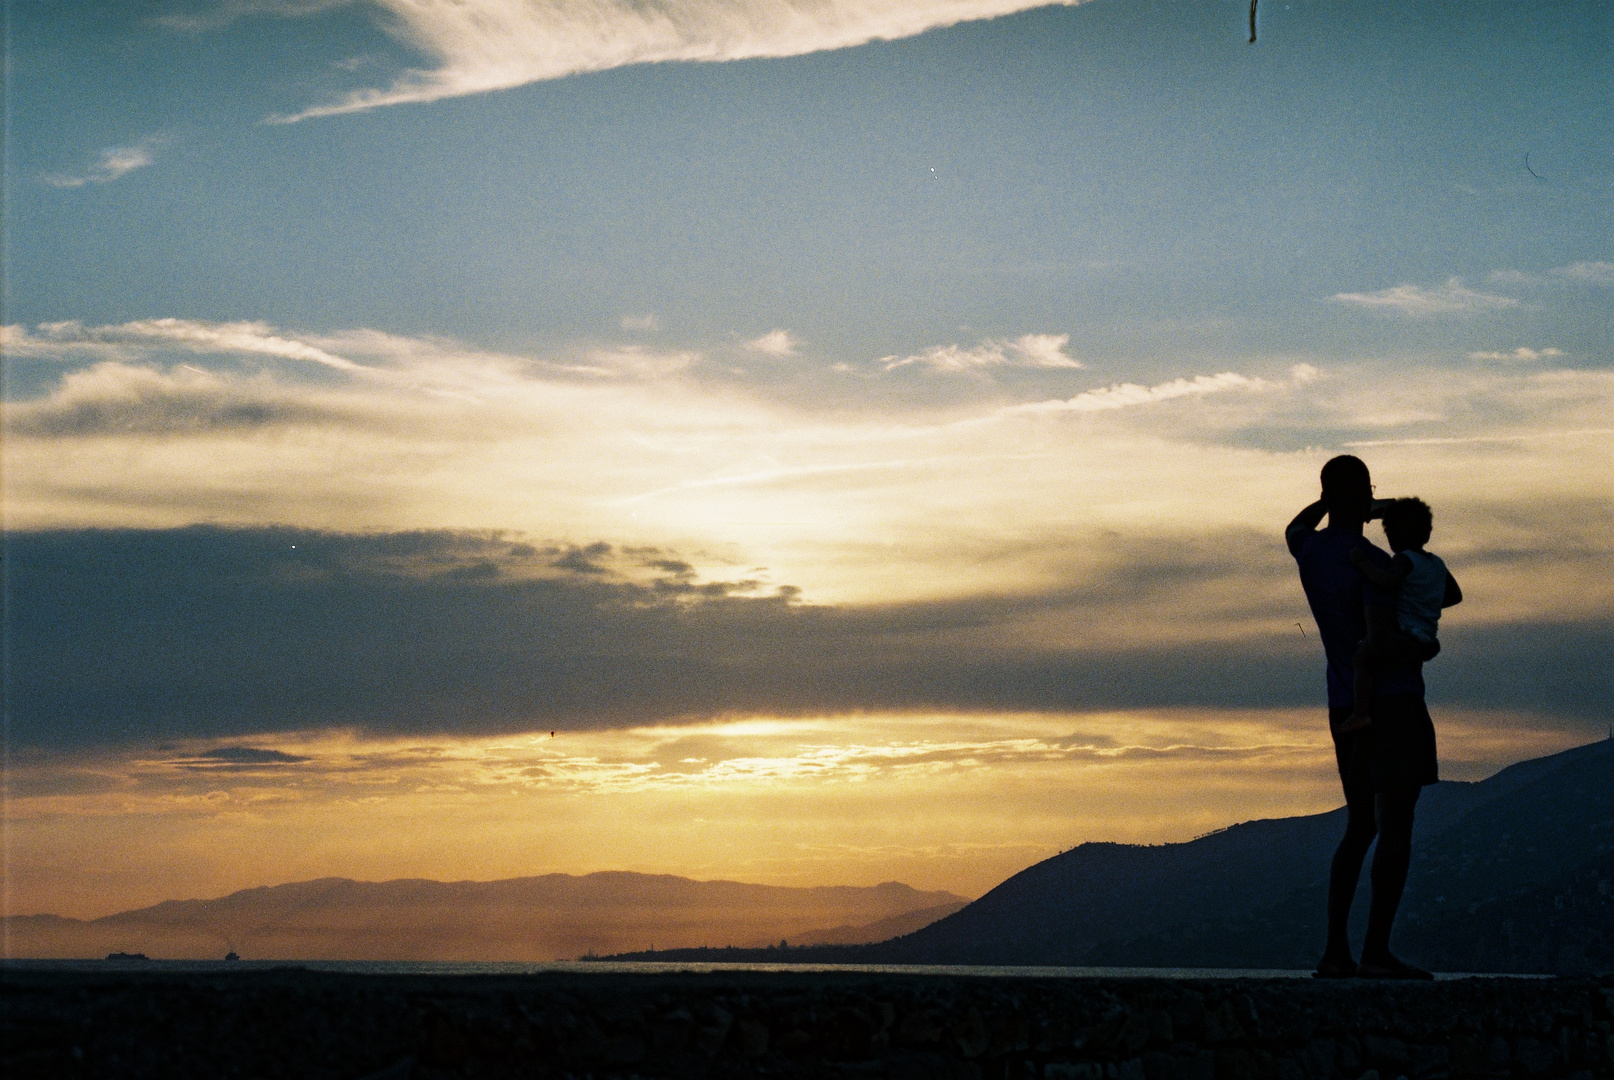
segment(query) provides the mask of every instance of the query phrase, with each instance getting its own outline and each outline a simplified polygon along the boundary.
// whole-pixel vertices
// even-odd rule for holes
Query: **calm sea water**
[[[610,962],[561,961],[540,963],[490,962],[241,960],[236,962],[184,960],[113,961],[101,960],[12,960],[0,961],[0,970],[57,971],[87,972],[116,970],[206,973],[294,968],[353,974],[510,975],[549,973],[588,974],[640,974],[738,972],[831,972],[963,976],[989,978],[1020,977],[1210,979],[1241,978],[1310,978],[1310,972],[1278,969],[1125,968],[1039,966],[910,965]]]
[[[52,971],[75,972],[139,971],[169,973],[284,970],[288,968],[352,974],[459,975],[517,975],[551,973],[586,974],[647,974],[737,972],[828,972],[960,976],[986,978],[1058,978],[1079,979],[1122,978],[1185,979],[1310,979],[1310,970],[1268,969],[1075,967],[1055,966],[907,965],[603,962],[561,961],[537,963],[488,962],[273,960],[153,960],[141,961],[0,959],[0,971]],[[1553,978],[1549,975],[1435,973],[1438,981],[1467,978]]]

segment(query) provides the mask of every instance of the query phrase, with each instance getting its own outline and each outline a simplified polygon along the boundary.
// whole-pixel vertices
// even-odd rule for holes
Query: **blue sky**
[[[800,884],[891,879],[969,893],[1080,839],[1178,840],[1246,817],[1325,809],[1339,800],[1321,717],[1322,662],[1280,533],[1333,453],[1361,453],[1384,494],[1422,494],[1469,600],[1448,615],[1429,676],[1447,776],[1465,777],[1601,734],[1606,726],[1614,600],[1614,219],[1614,7],[1604,0],[1545,4],[1263,0],[1259,42],[1247,43],[1244,1],[798,0],[155,0],[139,3],[8,3],[3,321],[8,620],[10,903],[74,910],[337,872],[452,877],[624,868]],[[531,823],[564,812],[587,824],[588,848],[535,834]],[[203,776],[186,764],[223,751],[256,765]]]
[[[1564,291],[1493,318],[1405,326],[1329,300],[1406,283],[1435,289],[1454,276],[1480,290],[1496,271],[1535,273],[1608,256],[1611,17],[1606,5],[1268,3],[1261,42],[1245,43],[1240,4],[1094,1],[1072,8],[1043,8],[850,49],[740,62],[641,64],[486,93],[287,124],[265,123],[432,62],[383,31],[379,11],[350,4],[298,18],[251,14],[209,29],[178,30],[156,22],[175,5],[48,5],[12,4],[8,321],[253,318],[318,331],[363,325],[406,334],[447,334],[497,348],[550,349],[623,337],[622,318],[655,315],[658,341],[708,348],[785,325],[821,360],[854,362],[965,338],[1069,332],[1085,354],[1130,372],[1167,374],[1187,356],[1445,348],[1458,355],[1547,334],[1581,364],[1610,342],[1604,294]],[[86,176],[107,147],[145,147],[152,163],[107,182],[55,189],[42,176]]]

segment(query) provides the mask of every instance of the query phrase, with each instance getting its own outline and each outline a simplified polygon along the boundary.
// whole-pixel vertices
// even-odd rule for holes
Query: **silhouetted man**
[[[1351,551],[1362,548],[1371,562],[1388,566],[1391,557],[1364,538],[1363,527],[1375,510],[1369,471],[1360,459],[1345,454],[1327,462],[1321,472],[1322,498],[1299,513],[1286,529],[1287,546],[1297,561],[1302,583],[1325,649],[1330,726],[1348,809],[1347,830],[1332,860],[1329,890],[1327,947],[1315,973],[1320,977],[1432,978],[1431,974],[1401,962],[1389,950],[1390,932],[1408,872],[1415,805],[1422,787],[1438,780],[1434,729],[1425,704],[1421,660],[1383,668],[1375,682],[1370,726],[1351,731],[1338,730],[1353,713],[1354,657],[1363,636],[1386,634],[1395,628],[1395,596],[1369,583],[1351,561]],[[1371,871],[1372,901],[1360,965],[1353,961],[1347,934],[1349,913],[1363,860],[1377,833],[1378,845]],[[1448,578],[1448,605],[1457,601],[1456,582]],[[1431,659],[1440,646],[1433,642],[1424,660]],[[1329,526],[1317,529],[1326,514]]]

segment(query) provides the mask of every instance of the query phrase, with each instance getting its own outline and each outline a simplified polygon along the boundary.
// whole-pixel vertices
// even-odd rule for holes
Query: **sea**
[[[575,961],[525,962],[273,960],[60,960],[2,959],[0,972],[71,972],[146,971],[157,973],[210,973],[291,969],[361,975],[498,976],[550,974],[675,974],[736,972],[843,973],[874,975],[918,975],[983,978],[1146,979],[1179,980],[1230,979],[1311,979],[1310,970],[1262,969],[960,965],[897,965]],[[1436,973],[1436,980],[1469,978],[1467,973]]]

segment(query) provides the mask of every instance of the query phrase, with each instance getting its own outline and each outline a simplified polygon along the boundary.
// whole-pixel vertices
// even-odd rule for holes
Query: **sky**
[[[1383,496],[1419,494],[1435,509],[1432,542],[1464,586],[1427,675],[1446,779],[1466,779],[1608,734],[1614,690],[1614,5],[1267,0],[1250,44],[1244,0],[157,0],[65,4],[7,3],[3,303],[6,912],[85,916],[314,876],[482,878],[619,869],[790,885],[904,883],[976,896],[1023,867],[1084,841],[1177,842],[1245,819],[1324,811],[1341,802],[1323,715],[1322,654],[1281,535],[1332,454],[1359,453]]]

